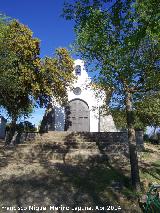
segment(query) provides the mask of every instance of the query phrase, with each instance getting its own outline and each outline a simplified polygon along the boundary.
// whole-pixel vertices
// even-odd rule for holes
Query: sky
[[[9,17],[17,19],[22,23],[28,26],[33,32],[33,36],[39,38],[41,42],[41,52],[40,56],[43,57],[48,56],[52,56],[56,48],[60,47],[64,47],[69,48],[70,44],[74,41],[74,31],[73,29],[74,23],[70,21],[67,21],[61,16],[63,8],[64,0],[0,0],[0,13],[3,13]],[[42,118],[44,114],[44,109],[35,109],[34,112],[28,120],[37,126]],[[0,110],[0,114],[4,115],[7,119],[7,116],[4,110]]]
[[[67,21],[61,16],[63,8],[64,0],[0,0],[0,13],[3,13],[8,16],[12,18],[17,19],[22,23],[28,26],[33,32],[33,36],[39,38],[41,42],[41,52],[40,56],[42,57],[49,56],[53,55],[56,48],[63,47],[69,48],[69,45],[74,41],[74,37],[73,22]],[[30,119],[26,119],[37,125],[42,118],[44,113],[44,109],[36,109]],[[4,111],[0,111],[0,112],[6,116]]]
[[[74,39],[73,22],[65,20],[61,15],[62,13],[64,0],[0,0],[0,12],[4,13],[9,17],[17,19],[22,23],[28,26],[33,32],[35,37],[39,38],[41,42],[41,57],[53,55],[54,50],[59,47],[68,47],[72,43]]]

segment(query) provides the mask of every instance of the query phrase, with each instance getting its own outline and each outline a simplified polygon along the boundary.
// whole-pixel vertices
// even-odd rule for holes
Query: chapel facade
[[[54,104],[54,109],[52,112],[52,124],[49,130],[60,131],[68,131],[89,132],[117,132],[112,116],[110,115],[105,115],[100,112],[105,100],[104,92],[99,90],[97,96],[97,91],[94,90],[91,85],[91,79],[88,74],[85,68],[84,61],[77,58],[74,63],[74,75],[77,77],[73,84],[73,88],[68,88],[68,102],[67,106],[63,107],[58,104]]]

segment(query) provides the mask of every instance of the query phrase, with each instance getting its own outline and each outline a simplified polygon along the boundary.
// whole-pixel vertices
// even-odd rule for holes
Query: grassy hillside
[[[112,210],[111,212],[137,213],[142,212],[138,204],[138,198],[141,194],[137,194],[132,191],[130,183],[130,171],[129,162],[124,161],[124,159],[119,157],[113,159],[105,158],[90,158],[82,163],[73,163],[70,161],[62,161],[50,158],[52,150],[46,150],[46,144],[37,142],[24,144],[18,146],[14,149],[0,149],[0,186],[0,212],[7,212],[6,207],[14,207],[18,210],[13,211],[16,212],[37,212],[36,207],[45,207],[41,212],[53,212],[54,206],[60,207],[56,212],[107,212],[112,208],[121,208],[121,210],[117,211]],[[143,152],[139,152],[139,159],[140,173],[143,191],[142,194],[145,193],[150,183],[160,183],[160,145],[145,144],[145,149]],[[95,211],[88,211],[88,207],[92,207]],[[100,211],[100,207],[105,207],[106,211]],[[67,207],[71,209],[63,211],[61,209]],[[20,211],[18,207],[22,207]],[[75,210],[79,206],[79,210]],[[81,207],[84,211],[80,211]],[[26,211],[24,208],[28,208]]]

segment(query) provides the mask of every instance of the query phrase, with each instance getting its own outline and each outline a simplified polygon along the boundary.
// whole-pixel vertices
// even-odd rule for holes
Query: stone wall
[[[114,148],[111,146],[116,144],[116,148],[117,150],[122,148],[128,146],[128,136],[127,132],[80,132],[78,133],[82,140],[92,142],[97,142],[97,144],[109,151],[111,151],[112,150],[108,150]],[[40,138],[40,134],[37,132],[26,132],[28,133],[15,134],[14,140],[16,140],[16,143],[22,143],[26,141],[33,141],[37,138]],[[143,146],[143,133],[142,131],[140,132],[136,132],[137,147],[138,146],[139,148],[139,144],[142,148]],[[63,134],[63,132],[60,133]],[[76,131],[75,134],[77,134]],[[43,138],[43,133],[42,136]],[[54,137],[53,140],[54,142]],[[65,131],[64,133],[66,133]]]
[[[26,141],[33,141],[38,137],[39,137],[40,134],[37,132],[33,132],[19,133],[16,132],[12,139],[11,143],[13,144],[17,144],[24,143]]]
[[[87,132],[81,133],[81,136],[85,138],[86,140],[88,139],[106,144],[110,144],[114,143],[125,144],[123,143],[128,144],[128,135],[127,131],[123,132]],[[145,145],[143,143],[143,131],[136,131],[136,141],[137,145],[141,145],[141,146]]]
[[[126,132],[83,132],[79,134],[81,135],[81,136],[87,139],[87,138],[89,139],[90,138],[91,140],[102,141],[107,143],[111,143],[115,142],[120,143],[124,143],[128,142],[128,136]]]

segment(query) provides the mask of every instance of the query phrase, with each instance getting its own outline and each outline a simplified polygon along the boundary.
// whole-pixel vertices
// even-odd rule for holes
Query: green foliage
[[[0,40],[0,105],[4,107],[7,111],[10,117],[15,118],[23,114],[28,115],[31,111],[31,102],[29,96],[31,93],[31,80],[33,84],[33,79],[32,79],[35,68],[34,62],[37,60],[36,56],[39,52],[36,47],[37,39],[32,39],[32,32],[28,28],[21,24],[16,21],[12,21],[6,24],[5,30]]]
[[[67,101],[67,89],[71,84],[74,78],[73,71],[73,60],[70,56],[68,51],[64,48],[60,48],[58,49],[57,49],[53,58],[45,57],[41,64],[41,76],[40,78],[42,82],[41,84],[42,96],[40,96],[41,100],[44,100],[44,103],[47,103],[48,106],[48,101],[58,101],[58,102],[63,103]],[[53,99],[54,96],[54,100]]]
[[[32,110],[35,105],[40,107],[45,106],[56,100],[62,103],[67,99],[66,91],[70,83],[73,79],[73,61],[70,56],[68,52],[65,48],[61,48],[57,49],[54,58],[46,58],[42,61],[39,56],[40,52],[40,43],[39,39],[33,37],[32,31],[26,26],[20,23],[16,19],[9,22],[5,22],[0,19],[0,107],[3,107],[11,118],[12,120],[12,125],[11,131],[9,134],[8,141],[10,141],[15,131],[15,125],[18,117],[24,116],[28,117],[32,111]]]
[[[28,121],[23,121],[25,122],[20,122],[20,123],[16,125],[16,130],[19,132],[35,132],[36,130],[35,126],[30,122]]]
[[[19,133],[26,132],[35,132],[36,130],[35,126],[30,122],[28,121],[23,121],[25,122],[21,122],[17,124],[16,123],[15,130],[16,131]],[[12,123],[7,123],[6,127],[6,131],[9,131],[12,127]]]
[[[136,103],[137,115],[138,115],[140,120],[143,122],[144,126],[151,126],[156,127],[160,126],[160,93],[152,93],[147,96],[145,96],[143,100],[139,102]]]
[[[149,93],[148,93],[140,100],[136,102],[134,106],[135,108],[133,112],[134,116],[134,128],[137,129],[145,129],[147,125],[148,126],[152,126],[156,128],[156,127],[160,126],[160,94],[157,92],[151,92]],[[112,109],[111,111],[117,128],[123,129],[127,128],[127,120],[126,113],[124,110],[120,109]]]
[[[140,115],[137,110],[134,110],[132,114],[133,115],[133,119],[134,121],[133,126],[135,130],[139,130],[140,129],[145,131],[147,125],[151,124],[151,120],[148,119],[150,118],[148,112],[145,113],[147,114],[143,114],[141,110],[140,113]],[[125,110],[119,109],[112,109],[111,111],[116,127],[117,128],[121,130],[124,130],[128,128],[127,123],[127,116]],[[144,120],[145,118],[145,122]]]
[[[160,48],[158,38],[153,37],[146,29],[141,16],[139,15],[140,11],[137,10],[139,1],[120,1],[78,1],[74,4],[65,4],[64,13],[67,19],[74,19],[75,25],[76,40],[74,46],[75,50],[87,60],[94,63],[99,71],[98,81],[106,86],[114,88],[114,94],[112,101],[116,98],[116,104],[119,103],[120,107],[124,108],[126,105],[126,92],[131,94],[132,105],[132,109],[134,109],[134,104],[145,96],[146,91],[160,90],[160,71],[159,66]],[[158,6],[158,2],[155,0],[154,7]]]
[[[159,23],[160,17],[160,5],[159,0],[137,0],[136,3],[136,8],[138,12],[139,16],[139,19],[143,25],[145,29],[146,33],[148,33],[152,36],[157,38],[160,39],[160,21]]]
[[[126,129],[127,127],[127,120],[125,111],[123,110],[113,109],[115,110],[111,110],[112,115],[117,129]]]
[[[69,55],[68,51],[66,49],[62,48],[56,50],[55,58],[46,58],[42,63],[39,57],[40,49],[40,43],[37,38],[33,38],[33,34],[31,30],[27,27],[14,20],[7,24],[5,24],[4,31],[3,35],[0,40],[0,106],[3,106],[7,111],[10,117],[16,117],[24,115],[28,115],[31,111],[31,107],[35,104],[38,104],[40,106],[47,106],[50,102],[53,95],[55,99],[61,100],[66,98],[66,88],[69,84],[72,78],[73,65],[73,61]]]
[[[108,1],[104,0],[100,1],[94,0],[85,0],[81,1],[79,0],[72,4],[65,4],[64,11],[64,15],[68,19],[73,19],[75,22],[75,31],[76,35],[75,50],[87,60],[95,64],[99,71],[98,81],[106,86],[114,88],[114,97],[117,103],[126,111],[126,118],[127,122],[130,156],[131,170],[132,184],[135,189],[139,189],[140,185],[138,166],[138,162],[136,150],[136,143],[134,127],[135,121],[134,110],[136,102],[140,102],[144,96],[147,96],[146,91],[158,91],[160,88],[160,69],[159,65],[160,51],[159,39],[157,33],[153,37],[151,27],[147,29],[148,24],[152,25],[155,15],[152,10],[154,18],[148,19],[146,24],[143,20],[144,15],[141,15],[141,11],[138,8],[142,1],[143,5],[142,12],[146,9],[144,2],[146,1],[126,0]],[[158,1],[155,1],[154,7],[159,5]]]

